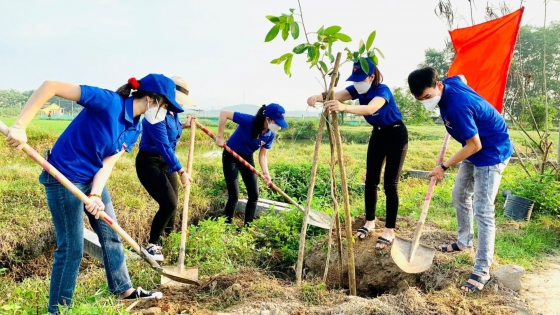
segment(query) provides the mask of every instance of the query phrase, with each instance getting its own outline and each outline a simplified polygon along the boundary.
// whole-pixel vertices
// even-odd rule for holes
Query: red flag
[[[466,78],[469,86],[482,96],[501,113],[503,106],[503,100],[510,63],[518,35],[524,7],[503,17],[470,27],[457,29],[449,32],[456,52],[456,57],[448,72],[448,76],[463,74]]]

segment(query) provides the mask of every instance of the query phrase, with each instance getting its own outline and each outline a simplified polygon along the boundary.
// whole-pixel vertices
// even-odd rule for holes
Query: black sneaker
[[[152,257],[155,261],[163,261],[164,259],[164,257],[161,250],[162,250],[162,247],[158,245],[150,243],[146,248],[146,250]]]
[[[141,299],[160,299],[164,296],[161,292],[157,292],[147,291],[143,289],[139,286],[135,291],[128,296],[119,300],[123,301],[127,301]]]

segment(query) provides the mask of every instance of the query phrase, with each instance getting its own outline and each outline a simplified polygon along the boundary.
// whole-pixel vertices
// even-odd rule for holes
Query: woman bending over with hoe
[[[366,221],[364,225],[357,230],[357,237],[364,240],[375,227],[375,216],[377,200],[377,186],[379,185],[382,167],[385,163],[384,178],[384,189],[386,196],[386,217],[385,228],[381,236],[377,238],[376,249],[381,250],[392,244],[395,236],[394,230],[396,222],[399,203],[398,192],[398,182],[407,151],[408,145],[408,136],[407,129],[402,120],[402,115],[398,108],[391,91],[386,85],[381,83],[383,78],[379,70],[368,58],[369,69],[368,73],[364,72],[359,63],[354,63],[351,76],[346,81],[352,81],[353,85],[335,93],[335,100],[326,101],[324,105],[331,111],[342,111],[357,115],[362,115],[373,128],[367,151],[365,189],[365,203]],[[316,102],[323,102],[326,98],[326,94],[310,96],[307,101],[309,106],[314,106]],[[357,98],[362,106],[354,106],[342,104],[341,101],[351,100]]]
[[[80,113],[68,126],[55,143],[48,161],[84,193],[89,196],[90,202],[87,207],[56,179],[44,170],[38,178],[45,188],[48,206],[51,213],[55,229],[57,247],[54,254],[49,294],[48,313],[59,314],[59,306],[69,308],[71,305],[83,251],[83,217],[84,211],[100,240],[109,291],[123,300],[133,300],[139,298],[162,298],[161,292],[146,291],[139,287],[133,288],[127,268],[122,244],[117,233],[104,220],[97,220],[101,211],[116,221],[116,217],[108,190],[105,185],[116,162],[124,153],[131,151],[141,132],[140,115],[153,112],[153,108],[171,109],[181,109],[176,100],[175,85],[171,79],[159,74],[150,74],[138,81],[132,78],[115,92],[96,87],[51,81],[44,82],[28,100],[22,112],[9,130],[7,140],[12,147],[21,149],[27,141],[26,129],[32,119],[44,103],[55,96],[75,101],[85,108]]]

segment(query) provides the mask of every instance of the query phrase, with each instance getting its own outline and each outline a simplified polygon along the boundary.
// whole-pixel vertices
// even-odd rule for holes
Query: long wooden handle
[[[420,238],[428,211],[431,199],[437,179],[434,177],[432,177],[429,184],[428,191],[424,200],[422,210],[415,232],[412,244],[411,243],[410,251],[409,260],[411,260],[417,250]],[[443,162],[443,160],[447,148],[450,135],[447,133],[444,139],[442,147],[436,165],[438,165]]]
[[[182,219],[181,236],[178,263],[179,274],[183,273],[184,267],[184,262],[186,249],[185,247],[187,234],[188,214],[188,206],[190,194],[191,183],[189,181],[186,183],[183,208]],[[187,171],[192,177],[192,168],[194,153],[196,126],[191,124],[190,133],[190,137],[189,150],[187,164]],[[196,121],[196,117],[192,117],[192,121]]]
[[[264,175],[235,152],[224,143],[223,148],[228,152],[235,158],[265,181]],[[305,213],[305,209],[278,187],[274,183],[270,183],[268,186],[272,188],[285,198],[292,204]],[[211,132],[203,125],[196,120],[196,125],[204,132],[213,139],[216,140],[215,135]]]
[[[43,169],[49,173],[86,205],[89,205],[90,201],[88,197],[46,160],[36,151],[27,144],[25,144],[22,150],[30,156],[37,164],[41,165]],[[138,243],[133,240],[131,236],[126,233],[112,218],[105,214],[102,210],[99,214],[99,218],[103,220],[124,239],[127,241],[140,256],[144,257],[144,256]],[[8,132],[8,128],[4,123],[0,121],[0,131],[7,136]],[[153,261],[148,261],[154,268],[160,266],[152,260]]]

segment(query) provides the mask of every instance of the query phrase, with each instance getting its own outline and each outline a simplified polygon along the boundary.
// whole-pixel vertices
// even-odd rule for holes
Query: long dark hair
[[[372,83],[373,86],[377,86],[379,84],[383,82],[383,76],[379,70],[377,66],[376,66],[374,71],[374,75],[375,75],[374,79]]]
[[[266,121],[265,111],[266,105],[263,104],[255,116],[255,120],[253,122],[251,133],[253,139],[257,139],[259,135],[260,134],[261,134],[264,127],[264,125]]]

